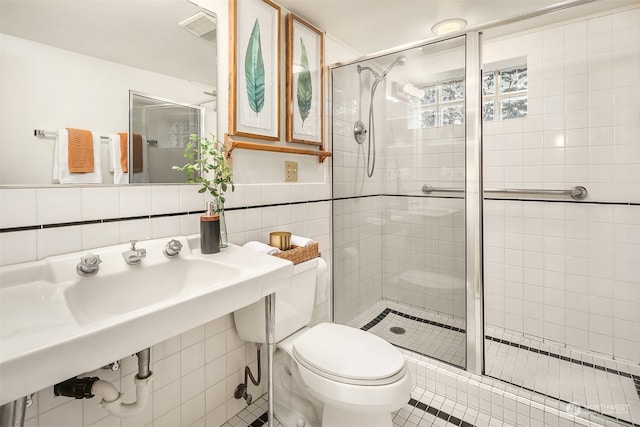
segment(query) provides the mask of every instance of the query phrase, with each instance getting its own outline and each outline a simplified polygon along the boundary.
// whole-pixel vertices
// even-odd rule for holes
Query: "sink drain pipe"
[[[131,403],[124,403],[122,400],[122,395],[112,383],[107,381],[101,380],[97,377],[75,378],[65,381],[54,386],[54,394],[57,396],[73,397],[77,399],[90,398],[96,396],[102,399],[98,405],[107,411],[111,415],[121,418],[130,417],[138,414],[142,412],[148,404],[151,392],[152,373],[149,368],[150,360],[150,347],[137,353],[138,361],[138,374],[134,377],[134,382],[136,386],[136,401]]]

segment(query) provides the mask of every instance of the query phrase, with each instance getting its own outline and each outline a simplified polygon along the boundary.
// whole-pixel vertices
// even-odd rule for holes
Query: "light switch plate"
[[[285,177],[284,181],[287,182],[297,182],[298,180],[298,162],[289,161],[285,161]]]

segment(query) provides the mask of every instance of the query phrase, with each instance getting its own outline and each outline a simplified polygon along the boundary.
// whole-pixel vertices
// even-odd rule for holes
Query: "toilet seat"
[[[355,328],[337,324],[323,323],[307,330],[295,339],[293,343],[293,356],[298,363],[316,374],[328,379],[346,384],[359,385],[384,385],[396,382],[405,375],[405,360],[402,354],[389,343],[375,335]]]

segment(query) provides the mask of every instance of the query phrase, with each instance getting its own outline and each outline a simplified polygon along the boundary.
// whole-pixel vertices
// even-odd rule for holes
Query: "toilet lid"
[[[394,347],[386,341],[375,335],[355,328],[337,324],[322,323],[306,331],[293,342],[293,355],[300,364],[320,375],[338,381],[351,384],[364,384],[371,385],[388,384],[396,381],[404,374],[405,362],[403,355]]]

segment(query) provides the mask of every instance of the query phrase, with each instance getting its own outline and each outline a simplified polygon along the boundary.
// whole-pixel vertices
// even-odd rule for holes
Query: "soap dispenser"
[[[207,205],[206,213],[200,217],[200,229],[201,253],[206,254],[212,254],[220,252],[220,219],[219,215],[215,214],[214,203],[210,201]]]

